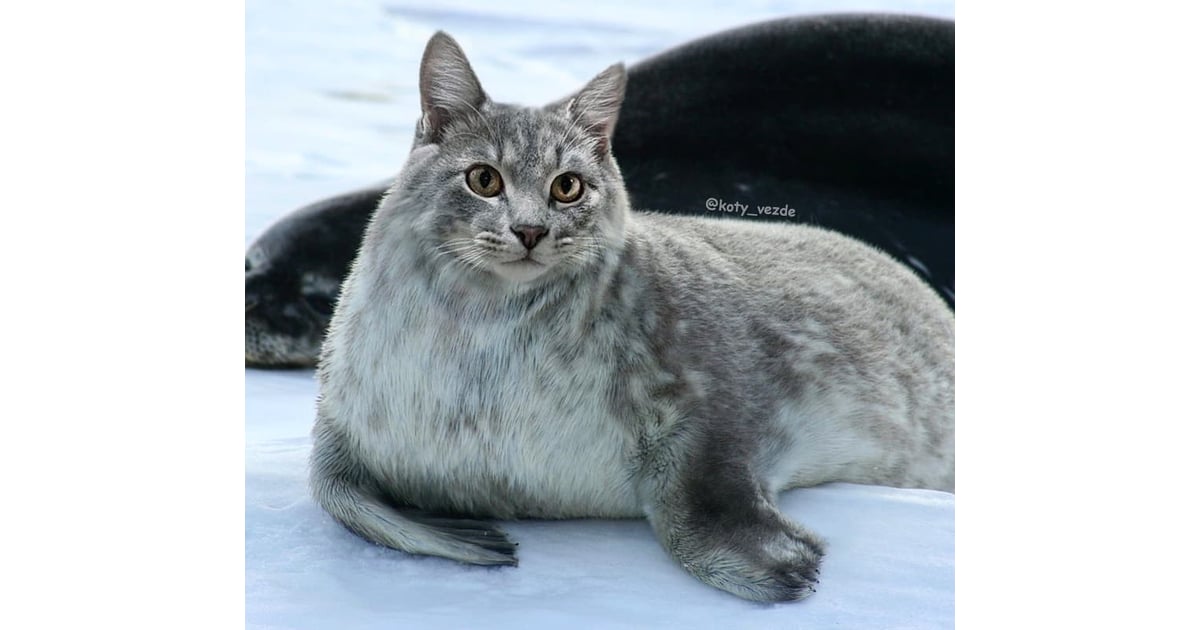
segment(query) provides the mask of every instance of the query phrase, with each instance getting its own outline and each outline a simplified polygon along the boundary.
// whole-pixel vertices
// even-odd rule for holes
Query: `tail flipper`
[[[318,420],[314,433],[314,446],[311,460],[310,485],[314,499],[336,520],[351,531],[372,542],[408,553],[438,556],[476,565],[517,565],[515,545],[497,528],[484,521],[437,516],[415,509],[393,507],[371,492],[367,477],[344,447],[340,438],[327,422]]]

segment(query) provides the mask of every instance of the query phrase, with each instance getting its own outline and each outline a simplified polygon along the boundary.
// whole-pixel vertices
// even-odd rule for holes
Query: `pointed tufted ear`
[[[421,127],[418,134],[425,142],[439,143],[448,126],[459,120],[478,114],[488,99],[481,86],[464,53],[455,40],[443,31],[439,31],[431,37],[426,47],[420,66],[419,86],[422,111]]]
[[[601,159],[607,158],[611,150],[611,141],[616,125],[621,104],[625,95],[626,73],[623,63],[617,63],[605,69],[590,81],[577,93],[550,106],[565,110],[566,115],[583,127],[596,141],[594,146],[596,156]]]

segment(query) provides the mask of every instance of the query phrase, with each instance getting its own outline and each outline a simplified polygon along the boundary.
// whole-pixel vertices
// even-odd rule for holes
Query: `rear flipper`
[[[413,554],[440,556],[471,564],[516,566],[515,545],[500,530],[484,521],[435,516],[415,509],[393,507],[371,491],[372,484],[367,474],[343,445],[341,437],[324,420],[318,420],[314,433],[314,445],[310,465],[310,488],[314,498],[334,519],[353,532],[374,543]]]
[[[676,479],[650,485],[652,495],[647,502],[649,519],[658,537],[666,549],[685,569],[699,580],[743,598],[759,601],[786,601],[803,599],[815,591],[825,544],[820,538],[785,517],[747,471],[735,465],[707,462],[703,471],[692,468],[687,479]]]

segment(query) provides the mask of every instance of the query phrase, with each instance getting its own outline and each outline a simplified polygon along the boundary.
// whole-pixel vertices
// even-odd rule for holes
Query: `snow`
[[[700,583],[671,562],[644,521],[528,521],[502,524],[519,546],[519,568],[483,569],[436,558],[414,557],[371,545],[340,528],[309,499],[304,481],[316,387],[311,371],[246,371],[246,622],[251,628],[494,627],[946,628],[954,624],[954,496],[946,493],[837,484],[785,493],[781,508],[829,541],[818,593],[802,603],[769,605],[746,602]],[[462,43],[488,92],[498,100],[538,103],[562,96],[614,61],[632,62],[688,39],[738,25],[790,14],[839,11],[888,11],[954,17],[951,2],[751,1],[732,7],[714,0],[648,5],[631,0],[610,3],[560,4],[526,0],[475,7],[464,1],[418,2],[253,0],[246,5],[246,244],[276,219],[300,205],[393,175],[407,153],[417,110],[415,69],[425,42],[435,29],[444,29]]]

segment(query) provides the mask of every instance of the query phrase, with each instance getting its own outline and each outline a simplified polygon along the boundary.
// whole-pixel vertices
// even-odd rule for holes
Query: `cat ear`
[[[418,133],[426,142],[439,142],[447,126],[453,122],[479,113],[487,98],[463,51],[456,41],[443,31],[438,31],[431,38],[426,46],[420,66],[419,88],[423,115]]]
[[[590,81],[576,94],[554,105],[565,110],[566,115],[581,125],[596,140],[595,151],[597,157],[603,159],[610,153],[612,135],[615,129],[620,107],[624,97],[626,81],[626,72],[623,63],[617,63],[607,68]]]

